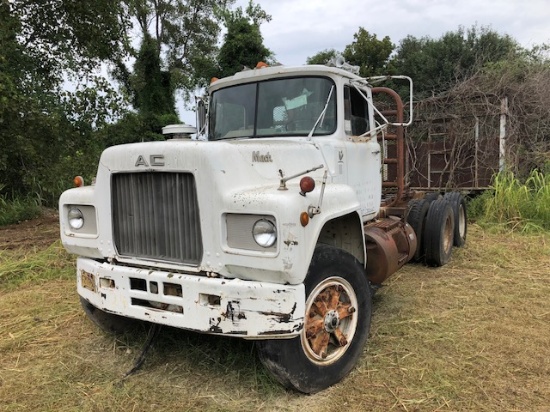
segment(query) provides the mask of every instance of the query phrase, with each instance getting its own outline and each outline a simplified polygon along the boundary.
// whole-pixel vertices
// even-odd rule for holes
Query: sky
[[[396,44],[408,35],[419,37],[428,36],[436,39],[449,31],[456,31],[460,25],[468,29],[476,24],[480,26],[486,26],[502,34],[510,35],[526,48],[544,43],[550,43],[550,0],[363,0],[255,0],[272,18],[271,22],[261,24],[261,30],[264,40],[264,45],[274,52],[277,60],[284,65],[301,65],[306,63],[306,59],[323,50],[333,48],[340,52],[353,41],[353,36],[361,26],[379,39],[389,36],[392,42]],[[237,0],[234,7],[246,7],[248,0]]]

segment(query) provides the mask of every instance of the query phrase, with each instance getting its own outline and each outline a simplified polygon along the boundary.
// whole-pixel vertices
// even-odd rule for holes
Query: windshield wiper
[[[308,140],[310,140],[318,125],[324,118],[326,112],[332,95],[334,89],[334,85],[332,85],[330,90],[324,107],[316,122],[311,130],[308,135]]]

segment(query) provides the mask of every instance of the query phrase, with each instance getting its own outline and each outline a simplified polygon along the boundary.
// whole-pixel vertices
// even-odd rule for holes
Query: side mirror
[[[203,99],[198,99],[197,104],[197,123],[198,135],[201,135],[205,133],[206,126],[207,122],[207,110],[205,102]]]

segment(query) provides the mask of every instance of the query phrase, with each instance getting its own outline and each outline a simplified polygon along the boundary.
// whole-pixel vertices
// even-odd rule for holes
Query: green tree
[[[198,86],[206,85],[213,73],[217,51],[217,40],[220,33],[224,12],[235,0],[121,0],[126,7],[127,13],[133,24],[125,27],[128,33],[139,30],[143,39],[142,45],[147,42],[145,38],[149,35],[156,44],[156,53],[163,71],[170,73],[170,86],[165,89],[167,93],[176,89],[182,90],[186,98]],[[132,94],[132,83],[130,79],[130,69],[125,65],[123,60],[117,60],[115,72],[116,76]],[[139,50],[134,50],[130,53],[135,56],[139,55]]]
[[[94,0],[94,2],[84,2],[76,0],[15,0],[7,2],[3,0],[4,4],[8,3],[8,13],[19,21],[19,28],[17,32],[18,42],[25,50],[25,55],[41,63],[36,74],[51,83],[41,85],[53,87],[57,85],[68,71],[75,73],[77,77],[94,69],[103,61],[117,59],[124,55],[128,42],[126,31],[128,22],[122,3],[108,0]]]
[[[340,53],[334,49],[327,49],[317,53],[313,56],[307,58],[306,63],[310,65],[313,65],[318,64],[323,65],[327,64],[330,60],[341,54],[342,53]]]
[[[62,184],[58,166],[77,152],[93,144],[90,132],[105,120],[113,102],[105,88],[97,88],[93,74],[103,59],[114,58],[121,44],[119,26],[108,26],[107,21],[119,21],[115,6],[106,0],[88,4],[70,0],[45,0],[39,3],[25,0],[0,1],[0,148],[0,195],[15,198],[31,194],[40,201],[55,204]],[[76,91],[64,94],[61,89],[65,74],[79,81]]]
[[[395,47],[387,35],[380,41],[375,34],[371,34],[362,27],[360,27],[357,33],[354,34],[354,41],[344,49],[343,56],[348,64],[360,66],[360,75],[364,77],[383,74],[387,74],[387,64],[391,54]]]
[[[456,31],[446,33],[439,39],[434,39],[427,37],[417,38],[413,36],[408,36],[399,43],[396,52],[389,65],[392,72],[407,75],[413,78],[415,86],[415,94],[419,97],[424,97],[447,90],[455,84],[473,75],[489,63],[514,58],[523,51],[516,41],[507,35],[502,35],[488,28],[474,26],[467,30],[461,27]]]
[[[334,49],[327,49],[307,58],[307,64],[325,64],[329,61],[337,56],[341,55],[348,64],[359,67],[359,74],[364,77],[382,74],[387,74],[387,66],[391,54],[395,47],[388,36],[385,37],[380,41],[375,34],[371,34],[362,27],[355,33],[353,42],[346,46],[342,53]]]
[[[132,84],[135,95],[134,104],[140,113],[145,114],[176,114],[175,108],[174,88],[170,80],[170,72],[161,70],[161,64],[158,52],[158,43],[147,33],[146,33],[134,65],[134,72],[132,78]]]
[[[272,52],[264,46],[260,28],[262,22],[269,22],[272,17],[264,12],[259,5],[254,5],[252,0],[250,0],[245,15],[241,7],[232,12],[229,11],[225,13],[224,21],[227,28],[227,32],[224,37],[224,41],[218,55],[219,76],[224,77],[232,75],[243,69],[243,66],[253,68],[260,61],[266,61],[272,57]]]

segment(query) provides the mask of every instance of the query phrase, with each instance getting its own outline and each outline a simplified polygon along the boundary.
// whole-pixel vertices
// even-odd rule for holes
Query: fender
[[[326,243],[344,249],[354,256],[362,263],[366,264],[365,240],[363,234],[363,226],[360,213],[360,203],[354,190],[351,186],[343,184],[327,184],[324,195],[320,214],[313,217],[308,224],[311,228],[311,237],[307,241],[308,249],[305,256],[306,262],[311,262],[315,248],[318,243]],[[334,232],[330,227],[332,222],[338,221],[342,223],[343,219],[348,219],[349,227],[345,228],[350,232],[345,235],[348,240],[355,239],[359,242],[356,246],[346,246],[345,241],[341,232]],[[338,225],[338,229],[342,229],[342,225]]]

